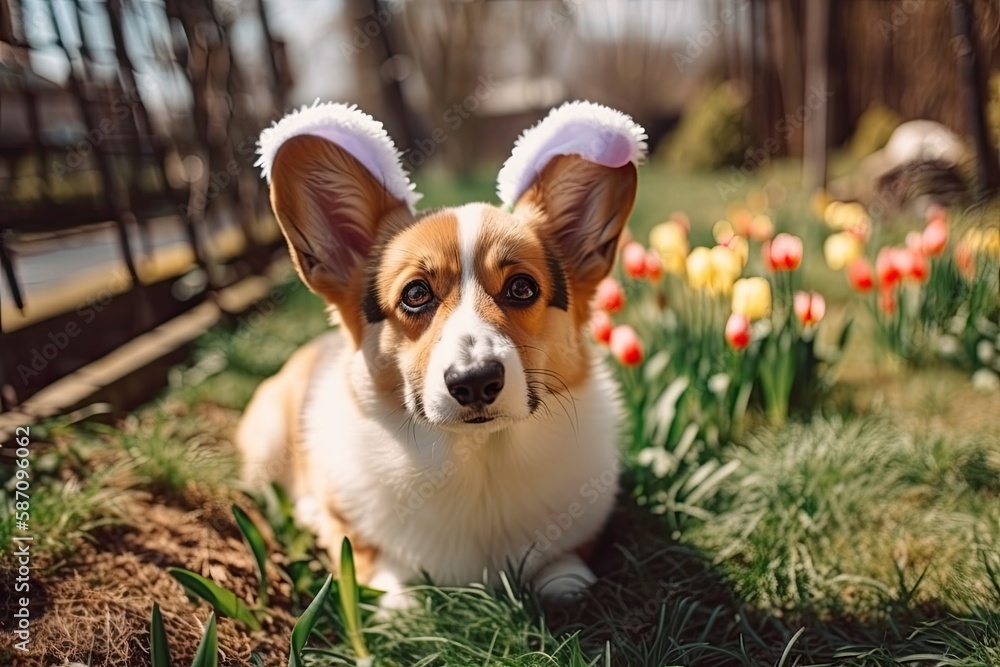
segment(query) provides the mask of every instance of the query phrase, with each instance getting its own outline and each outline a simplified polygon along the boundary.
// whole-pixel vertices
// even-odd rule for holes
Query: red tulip
[[[902,278],[899,268],[900,263],[895,256],[901,250],[893,247],[885,247],[880,250],[876,258],[876,271],[880,285],[884,290],[893,286]]]
[[[615,313],[622,309],[625,302],[625,295],[621,285],[613,278],[609,277],[602,280],[598,285],[596,289],[594,301],[595,307],[608,313]]]
[[[725,337],[727,341],[734,349],[741,350],[745,349],[749,345],[751,338],[751,327],[750,320],[741,314],[733,313],[728,320],[725,329]]]
[[[928,278],[929,272],[929,264],[925,255],[921,252],[911,252],[911,267],[908,276],[918,282],[923,282]]]
[[[663,272],[663,264],[659,255],[654,252],[648,252],[645,257],[645,270],[646,276],[650,281],[657,282],[661,279]]]
[[[622,260],[625,273],[631,278],[640,279],[646,276],[646,250],[639,242],[630,242],[623,247],[622,254]]]
[[[820,294],[815,292],[796,291],[793,296],[793,308],[796,315],[800,321],[804,326],[815,326],[824,318],[826,305],[824,297]]]
[[[922,251],[926,254],[933,257],[939,256],[943,253],[948,241],[948,229],[943,217],[931,220],[923,231],[921,238],[921,243]]]
[[[765,242],[762,247],[764,263],[771,271],[789,271],[798,268],[802,260],[803,246],[801,239],[786,233],[776,235],[773,240]]]
[[[962,276],[967,280],[972,280],[976,275],[976,265],[975,254],[969,244],[964,239],[958,243],[954,250],[954,258],[955,264]]]
[[[593,311],[590,321],[590,327],[595,340],[604,344],[609,344],[613,327],[613,323],[610,315],[606,312],[601,310]]]
[[[638,336],[632,327],[625,325],[616,326],[611,332],[610,339],[610,348],[613,355],[621,364],[628,366],[634,366],[641,362],[643,358],[643,348]]]
[[[893,252],[890,255],[890,260],[901,278],[907,278],[911,276],[913,272],[915,262],[914,253],[907,249],[903,248],[893,248]]]
[[[846,267],[846,275],[849,283],[854,290],[863,293],[872,289],[874,285],[874,278],[872,266],[868,260],[864,258],[858,258]]]
[[[935,205],[929,207],[925,215],[928,224],[939,223],[945,226],[947,225],[947,212],[941,207]]]

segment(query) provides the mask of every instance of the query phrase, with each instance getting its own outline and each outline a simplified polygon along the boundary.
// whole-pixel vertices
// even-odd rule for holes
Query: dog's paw
[[[405,579],[392,569],[377,569],[371,580],[370,585],[374,589],[384,591],[378,600],[379,610],[376,614],[377,618],[384,619],[396,612],[408,610],[417,606],[419,602],[415,593],[405,587]]]
[[[590,586],[596,581],[596,577],[587,565],[575,554],[568,554],[544,566],[535,576],[533,581],[536,589],[544,601],[560,604],[568,604],[579,600]]]

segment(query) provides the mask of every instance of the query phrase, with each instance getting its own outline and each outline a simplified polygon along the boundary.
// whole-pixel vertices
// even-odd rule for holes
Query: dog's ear
[[[558,250],[566,273],[573,285],[573,292],[584,311],[594,288],[613,266],[619,237],[634,205],[637,186],[636,164],[646,155],[645,130],[621,112],[589,102],[575,102],[563,105],[521,136],[498,177],[498,196],[518,214],[532,221],[543,237],[551,241]]]
[[[343,322],[358,343],[362,332],[367,259],[381,236],[413,221],[413,206],[418,198],[401,164],[397,151],[381,124],[356,108],[340,104],[319,104],[292,113],[261,134],[259,165],[271,186],[271,204],[286,239],[297,271],[307,286],[340,309]]]

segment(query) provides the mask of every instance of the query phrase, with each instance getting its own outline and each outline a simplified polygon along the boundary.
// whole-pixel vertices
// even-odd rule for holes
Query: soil
[[[134,501],[128,515],[141,518],[135,525],[105,527],[97,531],[63,563],[42,565],[51,575],[35,575],[31,584],[32,650],[27,655],[11,649],[15,640],[10,627],[0,627],[0,663],[26,667],[79,663],[91,667],[149,665],[149,625],[153,601],[160,603],[174,664],[191,664],[210,611],[207,604],[191,601],[180,585],[168,574],[167,567],[178,566],[196,572],[235,592],[243,601],[253,601],[257,588],[256,565],[233,520],[229,500],[195,492],[183,498],[183,507],[150,498]],[[253,652],[261,655],[265,665],[281,665],[287,660],[289,635],[294,622],[287,586],[272,579],[272,596],[261,632],[251,632],[229,618],[219,618],[218,633],[221,666],[247,665]],[[3,623],[13,617],[13,601],[4,589],[0,604]]]

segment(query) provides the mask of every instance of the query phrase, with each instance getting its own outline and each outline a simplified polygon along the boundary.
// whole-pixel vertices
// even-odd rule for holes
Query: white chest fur
[[[546,407],[529,419],[492,434],[471,426],[467,434],[445,431],[412,421],[398,398],[378,395],[370,387],[360,354],[348,355],[333,337],[314,378],[304,417],[309,479],[299,489],[321,505],[334,506],[358,534],[373,546],[405,578],[415,578],[425,571],[440,585],[464,585],[524,560],[526,577],[561,555],[570,552],[596,537],[612,509],[620,466],[617,448],[619,415],[616,388],[603,365],[595,360],[590,378],[567,395],[545,397]]]

